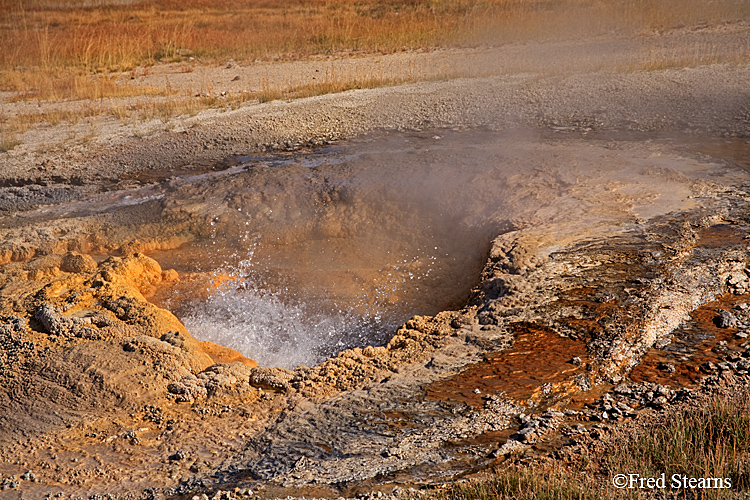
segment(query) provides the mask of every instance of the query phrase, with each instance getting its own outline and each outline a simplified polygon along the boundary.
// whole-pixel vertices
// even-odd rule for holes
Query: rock
[[[727,288],[733,293],[739,295],[746,293],[750,284],[748,282],[748,275],[744,272],[737,272],[731,273],[727,276],[726,280]]]
[[[240,362],[227,363],[216,363],[197,375],[188,375],[178,381],[170,383],[167,388],[170,393],[176,396],[175,401],[180,402],[187,402],[206,397],[229,396],[239,397],[246,396],[250,390],[257,392],[257,390],[250,385],[250,381],[253,369]]]
[[[736,316],[730,312],[725,310],[719,310],[717,315],[714,319],[714,323],[717,327],[722,328],[728,328],[736,326],[737,322]]]
[[[49,334],[67,337],[75,337],[89,339],[97,339],[101,338],[99,330],[92,327],[92,319],[89,317],[69,317],[62,314],[53,306],[49,304],[44,304],[35,313],[34,318],[42,324]]]
[[[134,446],[140,444],[140,439],[137,435],[137,431],[136,430],[132,430],[122,434],[120,437],[129,441],[130,444]],[[76,462],[79,460],[76,458],[72,461]]]
[[[629,396],[633,394],[633,390],[625,383],[622,383],[614,387],[613,391],[618,394]]]
[[[250,380],[254,369],[240,362],[226,363],[216,363],[197,375],[198,380],[202,383],[206,390],[208,397],[223,396],[241,396],[251,389]]]
[[[668,337],[657,340],[654,346],[657,349],[662,349],[666,347],[672,343],[672,339]]]
[[[593,386],[592,382],[589,376],[584,374],[580,374],[575,377],[573,381],[578,388],[580,390],[584,392],[591,390]]]
[[[716,371],[717,370],[717,366],[713,363],[709,361],[707,361],[700,366],[700,369],[706,373],[711,373]]]
[[[168,343],[146,335],[139,335],[141,336],[125,339],[122,344],[123,350],[127,352],[136,352],[143,355],[147,355],[154,358],[160,358],[166,356],[177,358],[187,358],[187,353],[176,347]]]
[[[126,285],[136,289],[145,297],[153,295],[156,285],[162,281],[162,270],[159,264],[154,260],[140,253],[136,253],[123,258],[111,257],[100,264],[98,273],[105,282],[109,282],[117,285]]]
[[[168,343],[176,347],[181,348],[183,347],[185,341],[185,337],[178,331],[169,331],[161,336],[160,340]]]
[[[16,365],[21,361],[22,357],[33,354],[35,347],[35,343],[26,339],[26,321],[21,318],[11,316],[7,317],[0,316],[0,376],[17,377],[19,373],[15,369]]]
[[[667,398],[664,396],[659,396],[655,398],[650,402],[650,406],[652,406],[656,408],[661,408],[665,406],[668,402]]]
[[[493,451],[490,456],[493,458],[497,458],[516,452],[522,451],[530,447],[529,446],[518,441],[513,439],[507,441],[496,450]]]
[[[63,255],[60,265],[60,270],[69,273],[85,273],[93,271],[97,268],[97,263],[91,256],[74,252],[69,252]]]
[[[576,426],[571,429],[571,433],[572,432],[576,434],[583,434],[587,432],[587,430],[585,426],[579,423],[579,424],[574,425]]]
[[[662,371],[669,373],[674,373],[676,370],[675,366],[673,363],[662,362],[658,363],[657,368]]]
[[[207,391],[205,385],[196,376],[192,374],[182,378],[179,382],[172,382],[167,386],[168,392],[177,396],[175,399],[178,402],[190,402],[196,399],[207,397]]]
[[[262,389],[274,391],[286,392],[289,388],[290,383],[294,376],[292,371],[281,368],[272,368],[256,367],[251,370],[249,380],[251,385]]]

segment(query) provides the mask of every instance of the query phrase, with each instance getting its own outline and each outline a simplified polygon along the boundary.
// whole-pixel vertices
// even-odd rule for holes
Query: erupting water
[[[627,217],[634,221],[671,210],[691,194],[682,179],[706,168],[689,162],[677,166],[671,159],[643,158],[589,144],[570,148],[553,141],[505,136],[501,133],[474,131],[470,133],[393,134],[351,143],[338,149],[273,158],[248,158],[230,170],[171,184],[158,201],[161,220],[175,220],[192,241],[176,249],[153,255],[164,266],[182,271],[183,281],[170,292],[156,297],[156,302],[174,311],[195,337],[231,347],[266,366],[313,365],[345,348],[385,344],[397,326],[415,314],[428,315],[464,305],[486,260],[491,238],[516,226],[579,221],[576,231],[594,233]],[[564,233],[549,236],[563,242]]]
[[[377,269],[373,279],[352,279],[356,270],[335,259],[339,253],[327,257],[323,249],[315,255],[329,261],[327,267],[318,262],[293,268],[286,265],[279,268],[280,252],[274,252],[262,260],[254,256],[264,250],[259,238],[254,241],[249,257],[235,266],[226,265],[222,268],[206,298],[184,304],[178,312],[189,331],[202,340],[209,340],[250,355],[262,365],[292,368],[301,364],[312,365],[347,348],[384,343],[395,328],[411,314],[414,304],[408,299],[420,291],[429,294],[436,257],[418,258]],[[405,292],[406,298],[398,299]],[[363,250],[352,248],[356,253]]]
[[[225,284],[212,293],[207,299],[189,306],[183,320],[188,329],[197,337],[230,347],[253,356],[262,365],[292,368],[298,365],[316,363],[348,347],[373,343],[373,333],[383,329],[376,316],[370,325],[365,319],[347,311],[333,311],[326,313],[311,310],[305,303],[286,299],[283,295],[254,286],[238,287]]]
[[[500,183],[480,178],[503,166],[476,160],[465,162],[437,137],[401,136],[358,144],[357,155],[351,149],[326,152],[316,159],[307,157],[285,162],[251,161],[238,173],[183,187],[169,197],[177,209],[184,209],[185,199],[201,199],[215,214],[204,238],[176,250],[155,255],[162,265],[186,272],[203,272],[200,292],[179,287],[161,303],[175,312],[195,337],[231,347],[267,366],[313,365],[348,347],[385,344],[397,326],[415,314],[431,314],[464,304],[486,257],[490,238],[508,227],[508,221],[487,216],[498,209]],[[185,301],[186,295],[202,297]]]

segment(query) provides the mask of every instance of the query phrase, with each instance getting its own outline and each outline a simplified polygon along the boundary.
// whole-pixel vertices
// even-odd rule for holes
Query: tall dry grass
[[[310,96],[356,88],[383,86],[433,77],[436,73],[420,77],[370,74],[343,78],[332,75],[324,81],[310,85],[269,86],[223,100],[189,98],[166,89],[129,85],[114,74],[164,62],[183,62],[187,68],[197,63],[239,62],[296,60],[320,56],[394,52],[419,48],[494,45],[530,41],[570,39],[661,31],[677,27],[750,20],[750,0],[427,0],[0,0],[0,91],[15,91],[14,100],[98,100],[65,117],[59,112],[29,113],[11,116],[0,113],[1,151],[18,146],[22,133],[39,123],[73,123],[93,115],[91,109],[120,118],[124,122],[159,117],[163,122],[178,114],[193,114],[207,107],[236,107],[247,101],[263,101]],[[658,69],[677,64],[691,65],[727,61],[710,51],[698,50],[696,54],[659,54],[634,66],[638,69]],[[137,95],[157,96],[152,102],[108,105],[108,99]],[[201,89],[199,95],[211,95],[210,90]]]
[[[231,58],[245,62],[253,60],[292,60],[316,55],[355,52],[394,52],[405,48],[507,43],[539,38],[596,36],[605,33],[666,29],[703,22],[716,23],[750,18],[750,2],[729,0],[550,0],[145,0],[0,0],[0,89],[26,91],[44,98],[76,97],[75,86],[65,82],[95,74],[105,74],[160,62],[174,62],[196,57],[209,63]],[[116,95],[114,89],[104,89],[106,81],[100,81],[104,90],[93,90],[93,94]]]
[[[403,496],[401,500],[604,500],[608,498],[592,481],[571,475],[568,471],[560,469],[548,469],[516,467],[499,473],[492,479],[451,484],[445,488],[419,494],[410,494]]]

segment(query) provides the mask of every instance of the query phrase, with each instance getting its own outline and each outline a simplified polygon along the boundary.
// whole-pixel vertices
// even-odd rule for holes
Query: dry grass
[[[177,97],[157,102],[150,102],[134,106],[129,110],[129,118],[139,121],[145,121],[153,119],[158,119],[164,123],[168,123],[173,117],[185,115],[194,115],[203,110],[217,107],[221,104],[219,99],[214,97],[186,98],[181,98]]]
[[[17,146],[21,144],[21,140],[20,142],[14,132],[7,131],[0,131],[0,152],[5,152],[9,151],[13,149]]]
[[[259,89],[226,96],[211,95],[210,89],[205,85],[197,97],[180,94],[162,95],[154,99],[144,99],[127,104],[117,100],[103,98],[83,105],[39,112],[19,113],[11,117],[0,115],[0,130],[13,139],[3,151],[7,151],[20,144],[17,134],[22,134],[34,127],[43,124],[54,126],[62,123],[76,125],[83,119],[105,115],[109,115],[118,119],[124,124],[135,124],[157,119],[166,124],[178,116],[191,116],[208,109],[238,109],[243,103],[250,102],[262,103],[277,100],[290,100],[298,98],[310,97],[362,88],[373,88],[417,81],[417,77],[408,75],[400,78],[386,77],[375,75],[361,75],[357,78],[339,77],[332,69],[322,75],[318,83],[295,86],[289,84],[278,86],[265,85]]]
[[[223,62],[231,58],[239,62],[296,60],[331,54],[389,53],[417,48],[494,45],[534,40],[567,39],[658,31],[704,23],[716,24],[750,18],[750,2],[739,0],[493,0],[83,0],[0,0],[0,90],[17,92],[13,100],[81,100],[95,103],[68,107],[68,111],[27,112],[11,118],[0,116],[3,152],[19,144],[19,135],[40,124],[76,123],[95,114],[111,114],[127,124],[157,118],[166,123],[174,116],[196,113],[211,107],[235,108],[247,101],[263,102],[409,82],[437,76],[327,75],[324,81],[308,85],[270,85],[218,100],[207,80],[199,91],[199,99],[164,88],[130,85],[116,80],[114,74],[163,62],[182,62],[187,73],[196,65]],[[710,48],[696,48],[695,54],[658,54],[634,62],[628,70],[653,70],[728,61]],[[117,97],[154,96],[150,101],[117,105]]]
[[[602,500],[607,497],[601,492],[589,481],[573,476],[566,471],[545,469],[516,467],[499,473],[493,479],[482,481],[473,481],[449,485],[445,488],[422,494],[408,496],[405,500],[427,500],[431,499],[440,500]]]
[[[394,52],[405,48],[507,43],[539,38],[596,36],[603,33],[666,29],[703,22],[715,23],[750,18],[750,2],[731,0],[626,0],[615,2],[604,0],[217,0],[169,0],[137,1],[124,5],[104,0],[86,8],[86,2],[69,0],[0,0],[0,89],[29,92],[29,97],[54,98],[81,98],[119,95],[136,90],[119,90],[105,77],[90,78],[89,74],[105,74],[160,62],[173,62],[196,58],[209,63],[231,58],[245,62],[255,60],[292,60],[316,55],[349,52]]]
[[[15,115],[11,118],[5,117],[0,117],[0,122],[3,126],[2,129],[8,133],[23,133],[36,126],[44,123],[54,126],[64,123],[75,124],[88,117],[99,115],[102,108],[98,106],[87,105],[78,109],[59,109],[46,111],[38,113],[23,113]]]
[[[614,453],[607,457],[606,466],[614,474],[626,472],[638,474],[642,477],[656,477],[665,472],[668,484],[673,474],[695,478],[729,478],[732,488],[702,490],[700,498],[729,498],[741,496],[745,499],[750,487],[750,394],[745,393],[732,398],[725,397],[711,401],[704,407],[676,412],[628,442]],[[627,495],[636,498],[643,498],[648,496],[635,490]]]
[[[380,75],[361,75],[350,77],[338,77],[334,71],[326,72],[319,82],[304,85],[294,86],[287,85],[282,88],[274,88],[267,86],[257,91],[246,92],[241,96],[242,101],[253,100],[260,102],[266,102],[274,100],[286,100],[316,96],[358,89],[382,87],[414,82],[419,79],[415,76],[405,75],[401,77],[388,77]]]
[[[595,458],[582,453],[578,463],[563,465],[559,463],[545,466],[516,466],[496,472],[490,479],[456,483],[422,493],[406,495],[404,500],[535,500],[546,499],[572,500],[625,498],[640,499],[653,498],[722,499],[747,498],[750,491],[750,393],[744,392],[733,397],[721,396],[707,402],[704,407],[683,409],[667,415],[620,441],[610,442],[606,453]],[[634,474],[646,478],[659,478],[663,472],[665,476],[665,490],[637,489],[616,489],[611,483],[616,474]],[[673,474],[690,478],[730,478],[732,488],[694,489],[671,489]]]
[[[112,97],[126,97],[138,95],[167,95],[168,91],[152,87],[140,86],[118,85],[112,75],[84,75],[72,68],[57,68],[54,72],[37,69],[32,70],[14,71],[3,72],[0,78],[5,89],[21,91],[13,100],[17,101],[34,99],[41,99],[57,101],[65,99],[81,100],[86,99],[102,99]]]

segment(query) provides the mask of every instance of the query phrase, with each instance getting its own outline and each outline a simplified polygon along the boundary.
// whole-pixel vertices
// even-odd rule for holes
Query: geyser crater
[[[154,298],[155,303],[173,311],[198,340],[208,340],[234,349],[266,366],[314,365],[347,348],[385,344],[400,324],[416,314],[427,315],[464,306],[473,287],[478,283],[494,237],[521,227],[557,227],[548,237],[563,244],[570,235],[595,237],[613,228],[693,205],[693,184],[714,167],[687,158],[660,154],[674,145],[653,145],[654,154],[644,155],[638,144],[620,143],[613,149],[611,137],[607,141],[543,138],[532,133],[476,130],[461,132],[391,133],[369,136],[325,151],[266,158],[245,158],[230,170],[191,178],[190,182],[173,182],[157,202],[164,219],[205,221],[198,227],[192,222],[192,240],[176,249],[151,253],[164,266],[176,269],[189,278]]]

